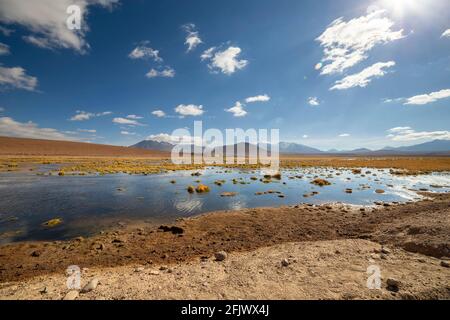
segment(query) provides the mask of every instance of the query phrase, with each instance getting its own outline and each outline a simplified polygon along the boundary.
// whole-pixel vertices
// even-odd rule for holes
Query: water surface
[[[282,172],[282,179],[266,184],[258,180],[254,182],[251,177],[263,178],[258,172],[235,170],[227,172],[220,168],[208,168],[201,171],[202,175],[198,177],[191,175],[193,171],[183,171],[154,175],[135,175],[119,174],[100,176],[39,176],[34,173],[14,172],[0,173],[0,243],[27,240],[55,240],[89,235],[122,221],[139,220],[154,222],[170,222],[179,217],[187,217],[210,211],[245,208],[290,205],[301,203],[318,203],[340,202],[358,205],[372,205],[375,201],[388,202],[403,202],[421,199],[416,190],[422,189],[437,192],[446,192],[450,190],[450,173],[415,176],[395,176],[390,174],[388,170],[362,169],[362,175],[354,174],[349,170],[339,170],[316,168],[286,170]],[[186,190],[188,185],[197,185],[196,180],[211,187],[210,193],[198,194],[189,194]],[[63,219],[63,224],[53,228],[42,227],[43,222],[56,217]],[[309,183],[316,177],[325,178],[333,184],[329,186],[319,187]],[[279,192],[285,197],[281,198],[277,193],[258,195],[254,193],[271,190]],[[220,197],[222,192],[237,192],[235,197]],[[215,180],[226,180],[222,186],[214,185]],[[376,188],[384,190],[383,194],[375,193]],[[319,193],[305,198],[305,194],[310,195],[314,191]],[[345,193],[347,188],[352,188],[352,193]],[[232,179],[239,181],[233,185]]]

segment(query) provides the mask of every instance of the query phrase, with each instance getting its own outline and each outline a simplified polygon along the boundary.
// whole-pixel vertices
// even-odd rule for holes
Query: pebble
[[[289,263],[288,259],[282,259],[281,261],[281,265],[284,267],[286,267],[290,265],[290,261]]]
[[[215,257],[216,261],[223,261],[227,259],[227,253],[224,251],[220,251],[216,253],[215,252]]]
[[[95,290],[98,285],[99,281],[97,278],[94,278],[87,284],[82,288],[81,293],[86,293]]]
[[[388,287],[386,288],[390,291],[397,292],[399,289],[400,285],[400,281],[397,280],[393,278],[388,278],[386,282]]]
[[[75,290],[73,290],[69,291],[64,297],[63,300],[74,300],[79,296],[79,292]]]
[[[141,272],[145,270],[145,268],[143,267],[138,267],[133,271],[137,272]]]
[[[33,251],[31,254],[32,257],[39,257],[41,255],[40,251],[36,250],[37,251]]]
[[[152,270],[148,273],[151,275],[159,275],[160,274],[159,271]]]
[[[450,268],[450,264],[449,261],[444,261],[443,259],[440,263],[441,266],[446,268]]]
[[[389,249],[385,247],[382,247],[381,252],[381,253],[386,254],[391,254],[392,251]]]

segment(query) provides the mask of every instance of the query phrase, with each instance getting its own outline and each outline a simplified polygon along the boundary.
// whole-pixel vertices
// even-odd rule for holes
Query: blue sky
[[[450,3],[446,0],[401,0],[394,2],[385,0],[281,1],[256,0],[208,1],[204,0],[188,1],[62,0],[55,6],[52,0],[0,0],[0,135],[86,141],[109,144],[130,145],[150,136],[164,141],[177,128],[192,128],[194,120],[202,120],[205,128],[280,128],[281,141],[292,141],[324,149],[373,148],[414,144],[435,139],[450,139]],[[83,15],[81,29],[75,33],[67,28],[67,6],[77,4]]]

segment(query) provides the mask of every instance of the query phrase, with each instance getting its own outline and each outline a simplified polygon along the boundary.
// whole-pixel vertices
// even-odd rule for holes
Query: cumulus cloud
[[[117,117],[113,119],[112,122],[117,124],[133,126],[140,126],[144,125],[136,120],[134,120],[130,119],[121,117]]]
[[[247,111],[245,111],[242,104],[238,101],[239,102],[236,102],[234,106],[228,109],[225,109],[226,112],[228,112],[232,113],[234,117],[243,117],[247,115]]]
[[[190,23],[185,25],[184,24],[183,28],[187,33],[186,40],[185,38],[185,43],[188,47],[187,51],[189,52],[193,50],[199,45],[203,43],[196,28],[195,24]]]
[[[147,140],[159,142],[164,142],[174,144],[201,144],[203,138],[199,137],[185,135],[181,136],[182,135],[170,135],[166,133],[161,133],[159,134],[151,135],[146,138],[145,140]]]
[[[406,141],[429,140],[437,140],[435,139],[444,140],[450,140],[450,131],[424,131],[418,132],[410,127],[395,127],[387,131],[388,133],[387,137],[394,141]]]
[[[132,114],[129,115],[128,114],[126,118],[131,119],[137,120],[142,119],[144,118],[141,116],[136,115]]]
[[[6,55],[10,54],[10,50],[8,45],[5,44],[0,42],[0,55]]]
[[[348,89],[354,87],[366,87],[372,80],[372,78],[377,78],[381,77],[385,75],[387,71],[383,69],[388,68],[395,66],[395,61],[390,61],[388,62],[382,62],[376,63],[371,66],[366,68],[359,73],[347,76],[341,80],[336,81],[334,86],[329,89],[332,90],[343,90]]]
[[[89,44],[85,40],[86,34],[89,29],[86,22],[90,6],[97,5],[104,7],[110,7],[119,2],[119,0],[39,0],[29,1],[7,0],[0,0],[0,22],[7,24],[17,24],[23,26],[32,33],[23,38],[29,42],[44,48],[54,49],[59,48],[72,49],[83,54],[89,48]],[[70,30],[67,26],[66,20],[69,16],[66,10],[71,5],[76,5],[80,7],[82,15],[81,26],[81,30]]]
[[[309,138],[309,136],[305,134],[305,135],[302,136],[303,139],[305,139]]]
[[[439,100],[444,99],[450,97],[450,89],[446,89],[435,92],[434,92],[427,94],[417,95],[406,99],[405,105],[423,105],[438,101]]]
[[[37,124],[30,121],[24,123],[16,121],[9,117],[0,117],[0,136],[5,136],[25,138],[45,139],[54,140],[77,140],[77,139],[55,129],[51,128],[40,128]]]
[[[181,115],[182,116],[199,116],[203,114],[204,113],[203,106],[201,105],[197,105],[191,104],[187,105],[181,104],[182,105],[178,105],[175,109],[175,112]]]
[[[445,30],[441,36],[444,37],[450,37],[450,29],[446,29],[448,30]]]
[[[166,113],[164,111],[160,110],[156,110],[152,112],[152,115],[156,115],[155,116],[160,118],[162,117],[165,117],[166,115]]]
[[[316,69],[322,69],[321,74],[330,74],[339,73],[355,65],[368,58],[368,52],[376,46],[398,40],[404,38],[403,29],[395,31],[392,28],[395,23],[387,17],[385,10],[379,10],[346,22],[342,17],[334,21],[328,27],[316,40],[320,43],[323,48],[324,56],[320,64],[316,64]]]
[[[270,101],[271,97],[266,94],[262,95],[261,95],[250,97],[249,97],[245,99],[246,103],[261,102],[265,102]]]
[[[339,137],[348,137],[351,135],[347,133],[342,133],[344,134],[340,134]]]
[[[163,62],[163,60],[159,55],[159,51],[147,46],[147,44],[150,42],[146,41],[140,45],[133,49],[128,56],[129,58],[134,59],[151,59],[158,63]]]
[[[168,67],[164,69],[160,71],[159,71],[153,68],[146,74],[146,77],[151,78],[159,77],[172,78],[175,76],[175,70],[169,67]]]
[[[25,69],[21,67],[4,67],[0,64],[0,87],[9,88],[14,88],[26,90],[30,91],[34,91],[37,86],[38,82],[37,78],[29,75],[28,76]]]
[[[312,106],[316,106],[320,105],[320,103],[317,97],[309,97],[308,100],[308,104]]]
[[[112,112],[108,111],[103,112],[99,113],[86,112],[86,111],[77,110],[75,115],[70,118],[69,120],[72,121],[84,121],[92,119],[92,118],[104,116],[112,114]]]
[[[238,57],[242,51],[241,48],[231,46],[224,50],[218,50],[214,47],[210,48],[203,52],[201,56],[201,60],[210,60],[208,66],[212,71],[217,72],[221,72],[225,74],[230,75],[239,70],[243,69],[248,63],[248,61],[243,59],[239,59]]]

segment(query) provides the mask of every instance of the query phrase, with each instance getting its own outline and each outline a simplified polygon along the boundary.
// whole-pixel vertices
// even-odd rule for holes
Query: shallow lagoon
[[[322,168],[308,168],[282,171],[282,180],[272,179],[271,183],[251,180],[251,177],[263,178],[259,172],[238,170],[225,170],[221,168],[208,168],[200,171],[202,176],[192,176],[193,171],[180,171],[149,176],[121,174],[98,176],[40,176],[33,173],[19,173],[9,172],[0,174],[0,243],[27,240],[49,240],[64,239],[92,234],[117,223],[133,220],[140,220],[152,222],[170,222],[177,218],[191,216],[211,211],[258,207],[290,205],[301,203],[310,203],[315,204],[337,202],[359,205],[371,205],[375,202],[403,202],[421,199],[416,190],[424,189],[434,192],[450,192],[450,173],[413,176],[401,176],[391,175],[388,170],[362,169],[362,174],[353,174],[351,170],[338,170]],[[190,185],[197,186],[197,179],[211,188],[210,193],[190,194],[185,189]],[[44,227],[41,223],[54,218],[61,218],[63,223],[53,228]],[[333,184],[321,187],[309,183],[316,177],[324,178]],[[234,197],[220,197],[223,192],[237,192]],[[226,180],[222,186],[214,185],[215,180]],[[280,192],[255,195],[269,190]],[[384,193],[376,193],[375,189],[383,189]],[[352,193],[345,193],[348,188],[352,188]],[[238,182],[233,184],[234,178]],[[311,195],[315,191],[319,194]]]

